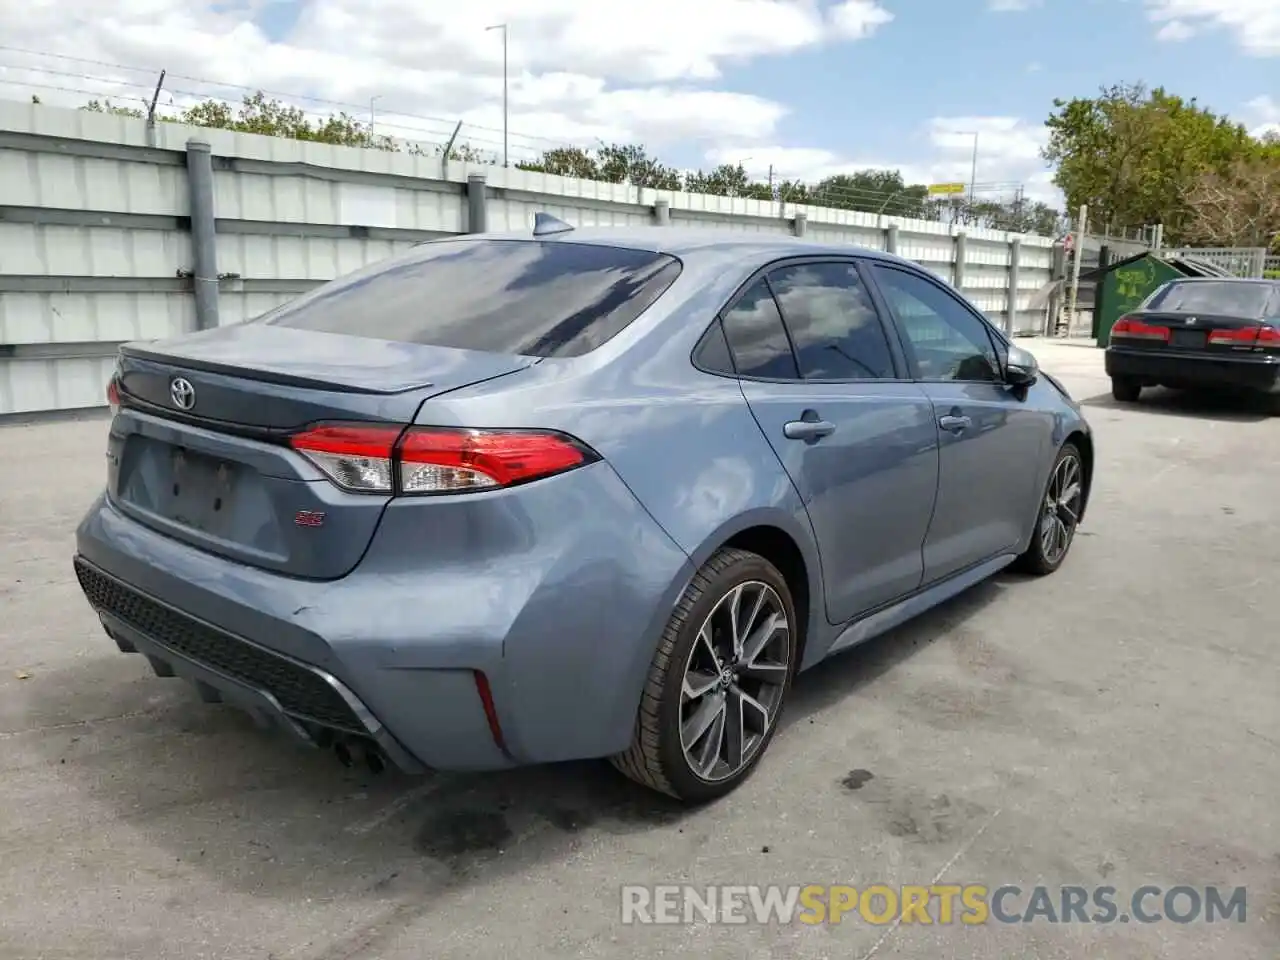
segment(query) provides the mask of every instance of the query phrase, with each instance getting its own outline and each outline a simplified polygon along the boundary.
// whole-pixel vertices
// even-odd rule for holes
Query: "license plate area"
[[[255,500],[253,487],[260,486],[261,479],[252,468],[182,446],[134,434],[128,439],[122,459],[117,495],[123,500],[161,519],[203,534],[219,537],[233,537],[241,499],[248,495]]]
[[[1203,330],[1172,329],[1171,334],[1170,346],[1187,349],[1202,349],[1206,347],[1207,339],[1207,332]]]
[[[242,469],[239,465],[219,460],[176,446],[170,455],[171,463],[171,484],[161,491],[160,514],[173,521],[202,532],[217,533],[226,528],[233,513],[233,505]]]

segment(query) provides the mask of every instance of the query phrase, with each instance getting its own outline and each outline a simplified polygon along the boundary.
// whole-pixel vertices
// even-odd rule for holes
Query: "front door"
[[[938,467],[937,433],[930,400],[918,386],[900,378],[885,330],[852,261],[784,265],[755,283],[722,317],[746,399],[756,419],[806,505],[817,540],[829,620],[838,624],[917,589],[923,574],[922,548],[935,495]]]
[[[1035,519],[1039,493],[1036,487],[1048,450],[1052,427],[1048,415],[1032,409],[1004,384],[996,344],[986,322],[942,284],[915,272],[877,264],[871,272],[897,323],[916,370],[919,385],[931,400],[940,442],[940,465],[937,503],[924,545],[924,581],[930,583],[1016,547]]]

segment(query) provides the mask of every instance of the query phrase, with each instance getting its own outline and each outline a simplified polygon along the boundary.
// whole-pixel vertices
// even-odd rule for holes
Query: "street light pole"
[[[375,119],[375,101],[381,97],[381,95],[373,95],[370,99],[370,110],[369,133],[369,138],[372,143],[374,133]]]
[[[509,137],[508,130],[509,108],[508,91],[509,87],[508,78],[508,25],[505,23],[486,27],[486,31],[501,30],[502,36],[503,64],[503,166],[509,166]]]

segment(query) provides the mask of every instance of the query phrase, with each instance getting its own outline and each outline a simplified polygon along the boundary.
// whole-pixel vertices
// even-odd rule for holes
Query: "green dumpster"
[[[1081,273],[1081,281],[1095,283],[1095,289],[1092,334],[1098,347],[1107,347],[1112,327],[1122,316],[1135,309],[1154,291],[1169,281],[1189,277],[1218,275],[1218,271],[1211,266],[1180,258],[1164,258],[1146,252]]]

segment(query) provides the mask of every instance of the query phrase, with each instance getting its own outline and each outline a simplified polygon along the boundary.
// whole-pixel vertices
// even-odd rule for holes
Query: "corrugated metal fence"
[[[745,231],[789,233],[895,252],[920,263],[961,288],[982,310],[1013,333],[1038,333],[1044,328],[1044,310],[1032,309],[1031,298],[1051,277],[1052,240],[839,210],[645,189],[381,152],[209,130],[19,103],[0,103],[0,415],[100,406],[119,342],[170,336],[196,328],[196,300],[222,324],[240,322],[314,286],[426,239],[482,230],[529,229],[538,210],[580,226],[668,223]],[[193,245],[193,230],[214,242]]]

